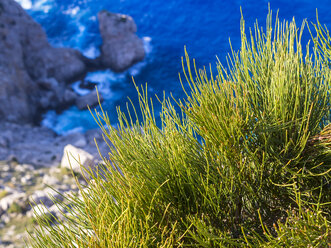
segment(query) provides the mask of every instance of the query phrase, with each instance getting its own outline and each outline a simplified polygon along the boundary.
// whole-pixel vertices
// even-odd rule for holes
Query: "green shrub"
[[[99,165],[99,173],[89,173],[93,179],[85,189],[81,184],[82,198],[72,196],[67,199],[71,204],[65,221],[59,220],[60,225],[52,225],[38,217],[39,227],[32,236],[32,247],[119,247],[192,247],[303,246],[313,239],[313,245],[326,244],[330,221],[330,155],[330,96],[331,74],[327,49],[328,35],[327,30],[320,28],[319,24],[315,26],[317,34],[313,41],[312,48],[308,45],[302,48],[301,37],[306,21],[299,30],[294,22],[280,22],[277,16],[273,24],[271,11],[268,16],[265,33],[256,23],[254,32],[247,37],[243,17],[241,21],[241,49],[228,58],[228,70],[218,62],[216,76],[212,71],[198,70],[186,53],[186,59],[182,61],[184,74],[190,90],[185,92],[187,98],[180,100],[162,98],[161,124],[157,126],[152,101],[148,98],[147,89],[136,87],[139,96],[142,119],[134,107],[127,116],[118,108],[119,125],[111,127],[108,115],[102,110],[93,114],[104,134],[105,141],[109,143],[109,157],[103,157],[104,165]],[[305,232],[292,231],[296,225],[300,226]]]
[[[255,233],[250,237],[247,237],[251,240],[249,242],[246,237],[247,244],[251,247],[323,247],[329,247],[331,239],[329,221],[321,213],[318,209],[305,209],[299,208],[299,209],[288,211],[286,220],[279,220],[273,224],[272,230],[268,228],[265,224],[261,223],[263,230],[263,237]],[[297,202],[298,206],[301,206],[301,202]],[[300,196],[296,199],[300,201]]]
[[[0,200],[8,195],[8,192],[6,190],[2,190],[1,192],[0,190]]]
[[[21,213],[22,211],[22,207],[18,204],[15,202],[11,204],[7,212],[10,213]]]

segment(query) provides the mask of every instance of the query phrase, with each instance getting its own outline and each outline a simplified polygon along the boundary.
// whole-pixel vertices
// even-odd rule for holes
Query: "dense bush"
[[[80,185],[82,196],[67,197],[70,204],[64,220],[58,220],[57,226],[47,219],[38,217],[39,226],[31,236],[31,246],[36,247],[230,247],[327,247],[330,243],[330,213],[331,127],[330,123],[331,45],[328,30],[319,24],[309,26],[305,20],[299,29],[294,22],[281,22],[277,17],[273,21],[271,11],[268,15],[265,32],[257,24],[247,37],[244,19],[241,20],[241,49],[228,57],[227,67],[217,63],[217,73],[203,69],[198,70],[188,56],[183,61],[183,70],[188,86],[182,83],[187,98],[180,100],[165,98],[159,101],[162,106],[159,126],[154,113],[152,100],[147,96],[147,89],[136,87],[139,95],[141,116],[133,107],[126,115],[118,108],[118,127],[112,127],[106,113],[102,110],[93,114],[109,145],[109,156],[103,158],[104,165],[100,165],[98,173],[90,173],[92,179],[87,187]],[[313,38],[312,44],[301,45],[301,37],[306,25]]]

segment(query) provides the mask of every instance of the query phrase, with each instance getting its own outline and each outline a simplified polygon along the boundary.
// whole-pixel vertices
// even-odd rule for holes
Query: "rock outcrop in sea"
[[[101,49],[101,57],[100,57],[102,65],[111,69],[118,72],[123,71],[127,69],[135,63],[142,60],[145,56],[145,53],[143,45],[143,41],[136,36],[137,27],[132,17],[126,15],[111,13],[107,11],[103,10],[98,13],[99,27],[103,42]]]

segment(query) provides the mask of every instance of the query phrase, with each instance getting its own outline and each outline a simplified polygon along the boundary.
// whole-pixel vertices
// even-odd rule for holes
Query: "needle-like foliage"
[[[317,22],[313,30],[309,28],[313,42],[302,45],[301,37],[308,23],[304,21],[299,29],[293,18],[292,22],[280,21],[277,16],[272,22],[272,14],[269,10],[265,31],[256,24],[253,30],[246,31],[244,18],[241,22],[241,49],[229,55],[227,67],[218,62],[216,74],[205,69],[198,70],[186,53],[183,61],[183,76],[188,84],[181,81],[186,97],[180,100],[164,98],[159,101],[162,106],[160,121],[156,120],[152,100],[148,97],[146,88],[136,86],[139,97],[140,109],[136,110],[133,105],[128,105],[128,115],[118,109],[118,126],[112,127],[105,111],[94,112],[94,117],[103,132],[105,141],[109,144],[109,152],[96,172],[89,172],[88,187],[81,186],[81,196],[73,196],[67,199],[70,204],[62,220],[57,223],[41,216],[37,218],[39,226],[31,236],[31,247],[228,247],[308,247],[321,247],[330,245],[330,210],[331,130],[330,123],[331,49],[329,32]]]

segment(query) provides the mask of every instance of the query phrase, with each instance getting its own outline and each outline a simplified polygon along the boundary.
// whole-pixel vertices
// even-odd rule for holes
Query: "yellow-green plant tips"
[[[152,100],[148,97],[146,88],[136,86],[140,104],[139,110],[130,105],[126,115],[118,108],[118,126],[112,127],[105,111],[94,112],[94,117],[100,126],[109,145],[109,152],[97,174],[90,173],[92,179],[87,187],[80,186],[82,196],[67,199],[71,206],[57,225],[46,219],[36,218],[39,225],[31,235],[31,247],[264,247],[330,247],[330,205],[331,199],[330,172],[331,168],[330,133],[330,89],[331,83],[330,54],[330,39],[328,31],[319,24],[309,26],[305,20],[299,29],[294,22],[279,21],[277,15],[273,22],[271,10],[267,16],[266,28],[262,29],[256,24],[253,30],[246,31],[244,18],[241,22],[241,49],[229,55],[227,67],[218,63],[215,70],[198,69],[186,53],[183,59],[183,73],[180,78],[186,95],[184,99],[158,99],[162,107],[160,121],[156,120]],[[311,33],[312,40],[311,44],[301,44],[301,36],[304,31]]]

